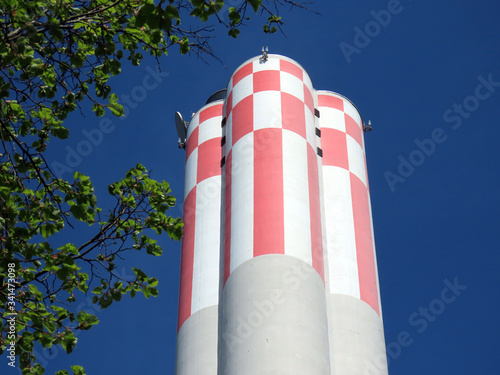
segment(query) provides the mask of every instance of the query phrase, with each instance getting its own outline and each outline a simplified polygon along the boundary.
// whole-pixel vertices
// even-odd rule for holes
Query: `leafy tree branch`
[[[45,370],[33,354],[35,346],[49,349],[57,344],[70,354],[78,341],[75,332],[87,330],[99,322],[96,316],[74,307],[76,301],[88,294],[93,295],[92,302],[105,309],[125,296],[141,293],[147,298],[158,295],[158,280],[135,267],[131,277],[116,271],[129,252],[140,252],[157,257],[163,252],[157,237],[165,234],[174,241],[182,238],[182,219],[170,216],[168,211],[174,207],[175,199],[167,182],[154,180],[146,168],[139,164],[129,170],[122,179],[108,185],[109,197],[99,197],[99,202],[107,202],[105,207],[100,207],[90,178],[76,171],[71,179],[60,179],[49,166],[47,152],[53,138],[64,140],[70,136],[69,114],[77,110],[84,114],[89,109],[99,117],[108,111],[116,116],[124,116],[124,109],[112,87],[112,78],[121,74],[124,61],[137,67],[146,53],[158,61],[174,49],[182,54],[192,53],[215,57],[209,43],[217,28],[205,22],[211,20],[218,21],[231,37],[236,37],[251,15],[264,16],[263,32],[273,33],[284,23],[277,11],[285,6],[302,8],[308,5],[287,0],[245,0],[237,7],[227,8],[228,22],[219,14],[224,8],[223,0],[0,0],[0,309],[5,312],[0,320],[0,353],[15,344],[15,355],[23,374],[43,374]],[[91,235],[80,243],[57,244],[65,233],[77,230],[88,225]],[[83,367],[76,365],[71,367],[73,374],[85,374]],[[15,315],[15,334],[11,330],[11,317]],[[69,374],[67,370],[60,370],[57,375]]]

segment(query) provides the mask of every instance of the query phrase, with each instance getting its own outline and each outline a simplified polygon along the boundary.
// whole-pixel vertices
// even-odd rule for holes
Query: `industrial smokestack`
[[[176,375],[249,375],[262,374],[285,375],[387,375],[387,368],[363,135],[363,122],[357,108],[343,96],[332,92],[315,90],[308,75],[298,63],[284,56],[268,54],[266,49],[262,55],[249,60],[236,69],[227,87],[195,115],[187,127],[184,220]]]
[[[222,310],[220,333],[219,374],[330,374],[325,293],[318,170],[317,137],[315,130],[314,90],[308,74],[295,62],[285,57],[268,55],[266,60],[255,58],[248,61],[238,68],[230,79],[224,113],[226,123],[223,129],[225,139],[223,176],[224,180],[224,256]]]
[[[326,229],[326,255],[328,259],[327,286],[327,303],[329,315],[329,333],[332,374],[387,374],[387,367],[375,251],[364,142],[362,120],[357,108],[346,98],[336,93],[325,91],[317,91],[318,107],[321,114],[320,121],[322,147],[323,151],[322,166],[324,222]]]
[[[217,375],[217,347],[218,325],[220,234],[221,226],[220,214],[221,204],[221,126],[223,102],[219,100],[210,102],[194,115],[187,128],[186,155],[186,166],[184,188],[184,204],[183,209],[184,233],[182,241],[181,268],[176,366],[176,375]]]

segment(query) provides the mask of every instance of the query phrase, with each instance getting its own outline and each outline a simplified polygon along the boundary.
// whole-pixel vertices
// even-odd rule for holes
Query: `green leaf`
[[[240,30],[236,28],[233,28],[228,30],[228,35],[234,38],[237,38],[240,33]]]
[[[69,315],[68,310],[62,307],[54,305],[52,305],[51,308],[53,310],[57,313],[57,320],[60,321],[64,320],[69,317]]]
[[[68,253],[76,255],[79,254],[78,248],[73,244],[71,243],[69,243],[57,249],[61,251],[61,252]]]
[[[107,106],[115,116],[119,117],[124,116],[124,108],[121,104],[117,103],[117,99],[118,99],[115,94],[112,94],[110,98],[110,101],[108,105]],[[114,95],[114,99],[113,97]]]
[[[93,325],[95,325],[99,323],[99,321],[96,316],[85,312],[84,310],[83,310],[78,313],[77,317],[77,321],[80,323],[78,327],[79,329],[86,330],[90,329]]]
[[[256,12],[257,12],[261,5],[262,1],[263,0],[248,0],[248,1],[254,10]]]
[[[76,219],[84,221],[86,217],[86,208],[80,205],[73,205],[70,209],[71,212]]]
[[[56,126],[58,127],[53,127],[51,130],[51,134],[57,138],[62,139],[67,139],[69,136],[69,129],[66,128],[62,126]]]
[[[147,279],[147,275],[141,270],[137,268],[132,268],[132,269],[136,276],[138,281],[143,281]]]
[[[4,200],[5,201],[9,199],[11,192],[10,188],[6,186],[0,186],[0,198]]]
[[[43,298],[43,294],[39,291],[38,290],[36,286],[32,284],[29,284],[28,286],[30,290],[30,291],[35,297],[37,301],[41,301]]]
[[[41,235],[46,239],[57,232],[57,227],[53,224],[47,224],[41,226],[40,231]]]
[[[52,345],[55,339],[53,335],[45,333],[46,334],[42,334],[39,339],[40,342],[44,348],[50,348]]]
[[[112,296],[115,301],[120,301],[122,296],[121,292],[117,290],[115,290],[112,292]]]
[[[34,337],[32,333],[27,331],[24,331],[21,336],[17,343],[21,349],[26,350],[24,351],[29,351],[33,350],[34,344]]]
[[[71,353],[76,345],[77,341],[78,341],[73,332],[69,330],[65,330],[60,340],[60,343],[64,350],[69,354]]]
[[[85,372],[83,367],[78,365],[74,365],[70,366],[75,375],[86,375],[86,372]]]
[[[180,21],[179,11],[178,11],[177,7],[176,7],[172,5],[168,5],[165,10],[165,14],[168,18],[175,19],[179,21]]]
[[[105,111],[103,106],[101,104],[97,103],[95,103],[92,108],[92,109],[98,117],[103,117],[105,115]]]
[[[146,247],[146,249],[147,253],[151,255],[158,256],[162,255],[163,251],[161,247],[155,244],[151,244]]]
[[[58,270],[57,270],[56,274],[59,279],[63,281],[65,281],[71,273],[70,272],[68,268],[63,266]]]
[[[42,75],[42,78],[44,82],[47,86],[55,86],[56,84],[56,77],[55,73],[53,69],[46,69]]]
[[[203,5],[204,5],[204,0],[191,0],[192,3],[194,7],[199,7]]]
[[[151,17],[154,13],[156,9],[155,5],[152,3],[147,3],[141,7],[135,19],[135,24],[137,27],[141,27],[145,25],[145,24]]]
[[[179,41],[180,49],[180,53],[182,54],[186,54],[190,49],[189,40],[187,37],[183,37],[182,41],[180,43]]]

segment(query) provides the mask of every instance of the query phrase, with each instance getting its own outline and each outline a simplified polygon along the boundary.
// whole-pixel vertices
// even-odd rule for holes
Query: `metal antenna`
[[[187,122],[183,120],[182,116],[180,112],[176,112],[175,115],[175,123],[177,131],[179,137],[178,144],[179,148],[185,148],[186,143],[187,131]]]
[[[262,51],[261,61],[265,61],[264,62],[268,60],[268,46],[264,46],[263,45],[261,53]]]
[[[367,124],[363,124],[363,130],[366,132],[372,131],[372,127],[371,120],[368,120],[368,124],[366,125]]]

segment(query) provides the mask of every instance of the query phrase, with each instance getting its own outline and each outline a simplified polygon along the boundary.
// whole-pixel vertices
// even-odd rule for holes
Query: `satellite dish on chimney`
[[[183,120],[183,118],[180,112],[176,112],[175,115],[175,123],[177,131],[179,137],[178,144],[179,148],[185,148],[187,132],[187,122]]]
[[[372,131],[372,127],[371,120],[369,120],[367,126],[364,122],[363,125],[363,130],[366,132]]]

